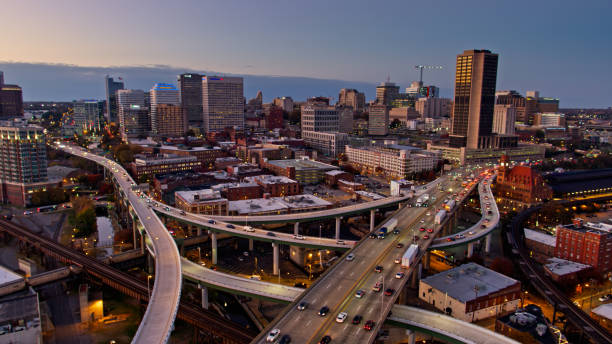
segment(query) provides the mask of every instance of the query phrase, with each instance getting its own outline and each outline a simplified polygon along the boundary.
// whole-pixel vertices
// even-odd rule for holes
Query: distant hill
[[[56,64],[0,62],[0,71],[4,71],[5,83],[12,84],[17,84],[23,87],[24,101],[68,101],[87,98],[103,99],[105,95],[104,78],[107,74],[115,78],[122,77],[128,88],[148,90],[157,82],[176,83],[176,75],[187,72],[222,75],[232,75],[218,72],[200,71],[164,66],[91,67]],[[262,90],[265,102],[271,101],[274,97],[283,96],[290,96],[295,100],[304,100],[308,97],[315,96],[323,96],[332,97],[336,102],[340,88],[353,88],[365,93],[368,100],[374,98],[376,84],[372,83],[301,77],[238,75],[244,77],[244,92],[247,99],[255,97],[258,90]]]

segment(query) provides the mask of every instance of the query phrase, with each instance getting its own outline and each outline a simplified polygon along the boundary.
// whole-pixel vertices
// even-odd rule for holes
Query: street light
[[[149,300],[151,296],[150,289],[150,282],[149,282],[150,280],[153,276],[149,274],[147,277],[147,289],[149,298]]]

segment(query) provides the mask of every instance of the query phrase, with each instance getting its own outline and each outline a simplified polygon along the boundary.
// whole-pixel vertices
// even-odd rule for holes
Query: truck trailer
[[[419,251],[419,246],[416,244],[411,244],[405,252],[403,256],[402,257],[401,264],[401,268],[405,268],[406,269],[408,268],[415,263],[416,257]]]
[[[437,214],[436,213],[434,220],[435,224],[441,224],[441,223],[444,219],[446,215],[446,210],[441,209]]]

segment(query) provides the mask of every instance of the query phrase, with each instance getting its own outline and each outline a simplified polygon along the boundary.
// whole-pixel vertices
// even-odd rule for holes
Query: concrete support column
[[[294,225],[294,234],[296,237],[299,233],[299,222],[295,222]]]
[[[184,256],[184,246],[185,246],[183,242],[179,247],[179,251],[181,256]]]
[[[249,242],[249,251],[251,251],[251,253],[254,249],[254,243],[253,239],[249,239],[248,244]]]
[[[370,231],[371,233],[374,229],[375,225],[375,213],[376,213],[374,209],[373,209],[371,210],[370,211]]]
[[[340,236],[341,221],[342,217],[339,217],[335,218],[335,236],[336,240],[339,240]]]
[[[151,254],[147,254],[147,271],[149,274],[153,274],[154,272],[154,267],[155,261]]]
[[[273,275],[279,275],[279,244],[277,243],[272,243],[273,251]]]
[[[490,253],[490,249],[492,237],[492,234],[490,233],[486,236],[485,241],[485,253],[488,254]]]
[[[208,291],[207,287],[203,286],[200,286],[201,290],[201,304],[202,308],[207,309],[209,308]]]
[[[423,257],[423,264],[425,269],[428,270],[430,266],[430,255],[432,255],[428,252],[426,252]]]
[[[133,247],[134,249],[138,248],[138,239],[137,235],[138,231],[136,220],[132,219],[133,237]]]
[[[472,257],[474,248],[474,242],[470,242],[469,244],[468,242],[468,248],[467,257],[470,258]]]
[[[419,262],[419,264],[413,271],[412,275],[411,288],[415,289],[418,287],[418,283],[420,279],[421,275],[422,266]]]
[[[406,331],[407,343],[410,344],[415,344],[415,332],[408,329]]]
[[[202,236],[202,228],[198,226],[196,228],[198,238],[200,236]]]
[[[212,252],[212,264],[216,265],[217,264],[218,252],[217,237],[217,233],[213,232],[209,232],[211,238]]]
[[[144,254],[145,252],[145,244],[146,246],[145,240],[145,236],[144,231],[141,235],[140,239],[140,246],[141,254]]]

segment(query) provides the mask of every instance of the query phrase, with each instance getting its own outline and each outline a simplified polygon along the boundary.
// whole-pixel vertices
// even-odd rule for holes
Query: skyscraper
[[[183,110],[187,118],[188,124],[197,127],[202,127],[202,75],[185,73],[178,76],[177,80],[180,93],[180,102]]]
[[[244,128],[244,106],[243,83],[243,78],[239,77],[202,76],[202,93],[203,125],[205,132],[216,132],[224,130],[227,127],[235,127]]]
[[[184,135],[187,130],[187,122],[185,114],[180,105],[170,104],[158,104],[156,107],[156,117],[157,125],[156,134],[160,136],[171,137],[180,137]]]
[[[160,130],[159,126],[161,122],[158,117],[157,107],[162,104],[166,104],[180,106],[179,94],[179,90],[175,86],[171,84],[161,83],[156,83],[150,91],[150,103],[151,123],[151,127],[153,134],[159,134]]]
[[[474,149],[490,147],[492,143],[492,129],[495,100],[495,93],[498,59],[498,55],[486,50],[467,50],[457,56],[455,87],[454,109],[452,120],[451,134],[449,140],[449,144],[454,147],[465,147]]]
[[[515,132],[515,123],[517,115],[517,109],[514,105],[510,104],[496,104],[494,108],[494,116],[493,127],[492,132],[505,135],[513,135]]]
[[[379,103],[370,105],[369,109],[368,124],[368,134],[371,135],[383,136],[388,134],[389,122],[389,116],[391,106]]]
[[[116,122],[118,119],[117,96],[116,94],[118,90],[124,89],[124,82],[115,82],[113,78],[106,75],[105,78],[106,100],[106,117],[109,122]]]
[[[387,81],[388,82],[383,82],[378,86],[376,88],[376,102],[380,104],[388,105],[392,105],[393,100],[399,96],[399,87],[394,83]]]
[[[127,141],[127,137],[136,137],[140,135],[146,135],[150,130],[150,120],[149,111],[145,104],[145,93],[141,90],[127,90],[123,89],[117,91],[117,104],[120,129],[123,139]]]
[[[337,132],[339,128],[339,118],[338,113],[335,107],[322,104],[306,104],[301,107],[301,128],[302,132],[306,131],[323,132]]]
[[[513,105],[516,110],[516,121],[527,123],[528,121],[526,115],[526,99],[520,94],[514,90],[507,90],[503,91],[496,91],[496,105]]]
[[[94,130],[99,131],[101,128],[101,124],[103,108],[103,102],[96,100],[80,100],[73,103],[73,119],[77,132],[81,133],[85,131],[90,131]]]
[[[340,90],[337,105],[348,106],[352,107],[354,111],[361,112],[365,109],[365,96],[363,93],[359,92],[355,89],[348,89],[344,88]]]
[[[2,72],[0,72],[0,119],[4,120],[23,117],[23,103],[22,90],[20,86],[16,85],[8,84],[4,84],[4,76]]]

